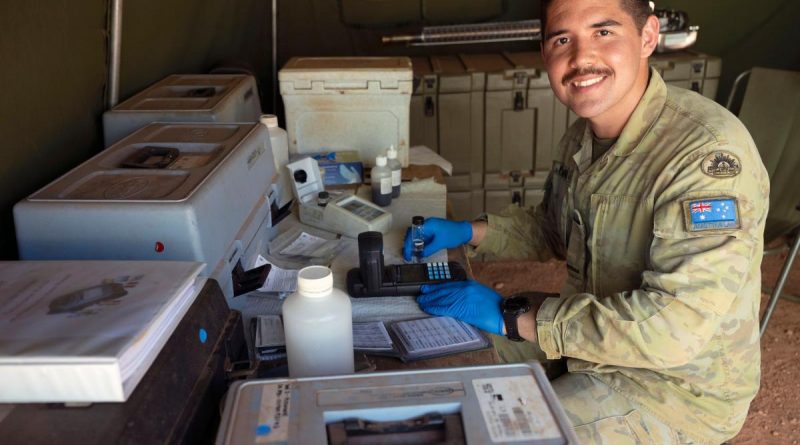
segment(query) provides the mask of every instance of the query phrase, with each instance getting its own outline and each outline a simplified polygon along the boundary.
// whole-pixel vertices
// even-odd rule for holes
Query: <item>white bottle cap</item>
[[[377,156],[375,160],[376,165],[379,166],[386,166],[387,164],[387,158],[384,156]]]
[[[387,151],[387,155],[388,159],[396,159],[398,154],[398,153],[394,146],[392,145]]]
[[[332,271],[328,268],[324,266],[311,266],[301,269],[298,273],[298,292],[307,296],[323,296],[329,293],[333,287]]]
[[[262,114],[260,118],[260,123],[268,127],[269,128],[277,128],[279,125],[278,118],[276,115],[266,114]]]

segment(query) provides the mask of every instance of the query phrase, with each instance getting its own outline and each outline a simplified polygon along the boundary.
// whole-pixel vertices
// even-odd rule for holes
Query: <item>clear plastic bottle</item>
[[[291,179],[286,169],[289,158],[288,149],[288,136],[286,131],[279,127],[278,117],[274,115],[265,114],[260,117],[261,123],[267,127],[270,138],[276,172],[279,176],[278,181],[271,186],[276,197],[275,202],[278,208],[282,208],[292,200],[292,192]],[[264,178],[268,181],[272,178]]]
[[[380,206],[387,206],[391,204],[392,196],[391,170],[387,167],[387,158],[384,156],[378,156],[375,160],[375,165],[371,171],[372,202]]]
[[[300,270],[298,274],[298,291],[287,298],[282,308],[289,373],[291,378],[318,376],[350,374],[354,372],[351,301],[346,293],[333,287],[333,279],[331,270],[323,266],[310,266]]]
[[[412,249],[412,263],[423,263],[424,238],[423,226],[424,222],[424,217],[420,216],[414,216],[412,219],[411,231]]]
[[[402,171],[402,165],[398,159],[397,160],[398,153],[394,146],[391,146],[387,151],[387,165],[391,171],[392,189],[392,198],[396,198],[400,196],[401,191]]]

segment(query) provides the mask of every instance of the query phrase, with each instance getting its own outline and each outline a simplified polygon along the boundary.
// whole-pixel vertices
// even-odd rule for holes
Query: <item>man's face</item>
[[[621,0],[556,0],[549,8],[542,46],[542,51],[552,88],[559,99],[579,116],[590,119],[617,113],[630,113],[637,104],[647,83],[648,76],[647,59],[653,50],[653,32],[658,35],[658,23],[652,16],[641,33],[630,14],[622,8]]]

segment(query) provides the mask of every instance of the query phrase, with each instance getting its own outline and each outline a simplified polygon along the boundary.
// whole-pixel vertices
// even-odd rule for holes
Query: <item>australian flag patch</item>
[[[740,229],[740,223],[738,209],[738,201],[734,198],[714,198],[708,199],[688,200],[683,203],[686,223],[688,231],[693,232],[711,230]]]

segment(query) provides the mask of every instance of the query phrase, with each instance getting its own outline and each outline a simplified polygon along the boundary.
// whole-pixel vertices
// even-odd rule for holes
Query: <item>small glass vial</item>
[[[392,198],[396,198],[400,197],[402,176],[402,165],[398,159],[397,160],[398,153],[394,146],[391,146],[387,151],[387,165],[391,171],[392,191]]]
[[[392,193],[391,172],[387,165],[387,158],[384,156],[378,156],[375,160],[375,165],[371,171],[372,201],[376,204],[383,207],[390,205],[392,200]]]
[[[414,216],[412,219],[411,232],[412,248],[411,263],[423,263],[424,238],[423,227],[424,221],[424,217],[420,216]]]
[[[329,202],[330,194],[326,191],[321,191],[318,193],[317,200],[317,205],[321,207],[326,207]]]

